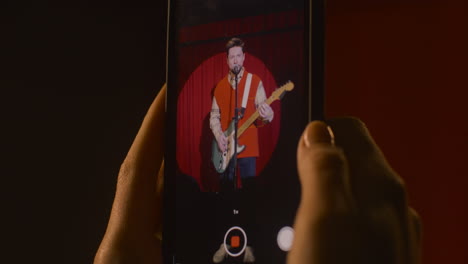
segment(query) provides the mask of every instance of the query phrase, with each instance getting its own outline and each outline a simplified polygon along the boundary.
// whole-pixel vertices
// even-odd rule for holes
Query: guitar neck
[[[239,138],[248,127],[254,123],[257,118],[258,120],[259,114],[258,108],[246,121],[238,130],[238,134],[237,138]],[[273,102],[275,101],[275,97],[271,96],[264,102],[269,105]]]

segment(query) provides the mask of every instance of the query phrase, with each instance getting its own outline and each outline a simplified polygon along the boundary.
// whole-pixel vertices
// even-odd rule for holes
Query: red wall
[[[356,1],[350,1],[330,0],[327,7],[326,96],[326,116],[354,115],[361,118],[367,125],[393,167],[406,180],[411,205],[420,213],[423,221],[423,263],[468,263],[468,198],[467,194],[468,186],[468,92],[468,40],[467,4],[460,1],[449,0],[441,1]]]

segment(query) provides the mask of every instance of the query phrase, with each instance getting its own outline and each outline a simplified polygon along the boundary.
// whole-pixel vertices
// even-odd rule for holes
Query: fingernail
[[[312,144],[319,143],[327,143],[333,145],[334,145],[334,137],[333,132],[329,126],[323,122],[321,121],[312,121],[306,128],[304,134],[304,141],[305,145],[309,148]]]

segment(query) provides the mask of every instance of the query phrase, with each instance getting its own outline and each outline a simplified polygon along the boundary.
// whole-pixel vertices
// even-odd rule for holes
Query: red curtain
[[[213,138],[209,125],[209,116],[212,102],[213,90],[217,83],[226,76],[228,70],[224,48],[226,41],[226,32],[230,32],[234,36],[239,36],[244,40],[246,47],[246,59],[244,63],[246,70],[258,75],[262,79],[268,98],[276,88],[292,78],[302,78],[302,47],[303,31],[298,26],[302,25],[302,17],[300,12],[295,11],[238,19],[193,27],[183,31],[180,37],[182,47],[179,58],[180,84],[180,91],[177,104],[177,159],[180,172],[193,177],[203,191],[217,191],[219,187],[219,180],[211,161],[211,145]],[[259,138],[260,156],[257,160],[257,176],[267,163],[273,151],[278,138],[281,119],[281,104],[277,101],[271,105],[276,114],[272,123],[259,128]]]

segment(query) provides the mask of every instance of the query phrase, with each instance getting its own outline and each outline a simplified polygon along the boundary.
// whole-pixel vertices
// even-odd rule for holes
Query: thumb
[[[301,184],[302,195],[301,196],[301,204],[306,204],[310,210],[317,214],[326,213],[326,211],[333,209],[338,209],[346,203],[343,199],[347,200],[350,193],[348,181],[348,169],[346,159],[342,150],[334,145],[334,138],[333,133],[329,127],[323,122],[319,121],[314,121],[307,126],[299,143],[297,153],[298,171]]]
[[[318,121],[314,121],[309,124],[305,130],[299,142],[297,153],[298,171],[301,184],[301,201],[296,216],[294,225],[295,235],[292,248],[288,255],[288,263],[313,263],[323,256],[323,237],[323,227],[338,215],[345,215],[350,211],[352,203],[350,188],[349,186],[347,161],[342,151],[334,145],[334,139],[332,131],[324,122]]]

